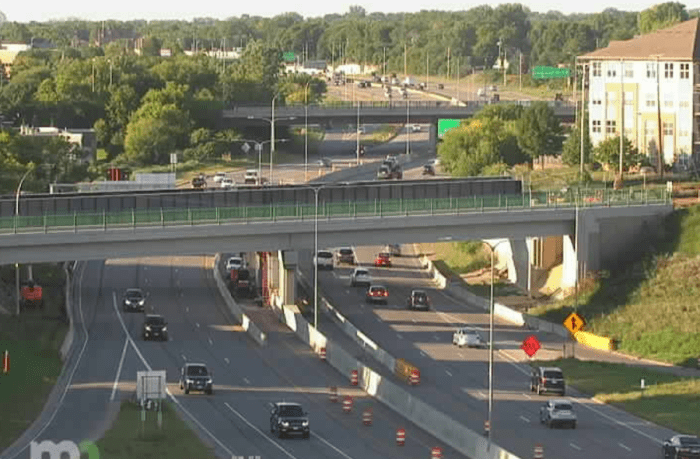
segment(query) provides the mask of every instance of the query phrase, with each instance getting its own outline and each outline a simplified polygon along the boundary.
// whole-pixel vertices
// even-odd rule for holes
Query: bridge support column
[[[574,288],[579,280],[585,277],[585,273],[589,271],[596,271],[601,269],[601,264],[600,225],[596,218],[589,212],[580,212],[578,222],[578,258],[576,247],[576,232],[574,227],[574,234],[564,235],[563,240],[563,268],[561,285],[562,289],[569,288]]]
[[[278,263],[279,293],[281,301],[286,305],[291,305],[295,303],[296,295],[296,284],[295,273],[298,262],[298,253],[295,251],[278,251]]]
[[[432,154],[437,155],[437,122],[430,124],[428,129],[429,131],[429,153]]]

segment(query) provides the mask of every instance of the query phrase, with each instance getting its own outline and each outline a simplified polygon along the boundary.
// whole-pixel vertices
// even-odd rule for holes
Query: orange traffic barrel
[[[397,430],[396,435],[396,441],[398,446],[403,446],[405,443],[405,434],[406,436],[405,429],[401,428]]]
[[[368,426],[372,424],[372,412],[371,408],[367,408],[369,409],[364,410],[362,418],[363,420],[363,424]]]
[[[351,397],[350,396],[346,396],[343,402],[343,411],[349,414],[352,409],[353,402]]]
[[[351,373],[351,377],[350,379],[351,385],[355,386],[358,385],[358,371],[356,370],[352,370]]]
[[[409,377],[409,381],[411,385],[415,385],[419,384],[420,380],[420,371],[417,369],[413,369],[411,372]]]

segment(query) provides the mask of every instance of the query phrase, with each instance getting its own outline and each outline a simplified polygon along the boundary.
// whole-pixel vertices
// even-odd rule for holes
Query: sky
[[[66,2],[42,0],[28,1],[15,1],[0,3],[0,9],[10,21],[23,22],[57,20],[69,18],[79,18],[89,20],[105,20],[109,19],[122,20],[142,19],[149,20],[190,20],[197,17],[209,17],[220,19],[244,15],[270,17],[288,12],[295,12],[305,17],[315,17],[327,14],[344,14],[353,5],[363,6],[367,13],[378,12],[390,13],[407,12],[417,12],[423,10],[456,11],[467,10],[479,5],[488,4],[493,7],[505,2],[481,1],[468,2],[453,0],[404,0],[391,2],[383,1],[364,2],[360,1],[348,1],[330,2],[326,0],[306,0],[297,4],[291,4],[278,0],[269,0],[250,3],[239,1],[210,1],[203,4],[196,1],[176,0],[130,0],[106,1],[70,0]],[[610,7],[625,11],[641,11],[663,0],[655,0],[630,3],[624,0],[590,0],[584,3],[553,0],[531,0],[520,2],[531,10],[544,13],[550,10],[557,10],[565,14],[576,13],[596,13]]]

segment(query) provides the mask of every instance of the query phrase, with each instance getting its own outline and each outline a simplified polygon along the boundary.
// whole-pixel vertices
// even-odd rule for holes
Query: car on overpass
[[[374,266],[377,267],[391,267],[392,265],[390,254],[387,252],[380,252],[376,257],[374,262]]]
[[[388,304],[389,293],[387,287],[380,285],[371,285],[368,289],[366,295],[366,301],[369,303],[380,303],[386,305]]]
[[[356,268],[351,275],[351,286],[353,287],[359,285],[364,285],[369,286],[372,281],[369,271],[365,268]]]
[[[143,312],[145,309],[145,296],[140,288],[131,288],[126,290],[123,296],[122,301],[123,310],[126,312]]]
[[[407,299],[407,305],[408,309],[413,310],[429,310],[431,303],[427,293],[425,290],[412,290],[410,295]]]
[[[204,392],[210,395],[213,393],[213,384],[212,375],[205,364],[201,363],[187,363],[182,367],[179,384],[180,389],[185,391],[183,392],[188,395],[190,391],[199,391]]]
[[[270,418],[270,429],[271,433],[276,434],[281,438],[287,435],[295,434],[299,434],[307,440],[310,436],[310,429],[308,415],[303,409],[301,405],[297,403],[281,402],[276,402],[272,408]]]
[[[697,436],[683,435],[676,435],[664,441],[662,448],[663,459],[696,459],[700,458],[700,440]]]
[[[577,424],[577,417],[575,413],[571,402],[565,399],[550,399],[540,409],[540,423],[545,424],[551,428],[568,425],[570,428],[575,429]]]
[[[146,315],[142,330],[142,335],[144,340],[155,339],[159,339],[163,341],[168,341],[168,336],[167,323],[162,315]]]
[[[563,373],[561,369],[557,367],[534,367],[531,372],[530,383],[530,391],[535,392],[539,395],[545,392],[556,392],[561,395],[565,395],[565,382]]]

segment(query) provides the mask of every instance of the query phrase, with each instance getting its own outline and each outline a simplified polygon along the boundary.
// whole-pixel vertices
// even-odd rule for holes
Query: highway
[[[410,256],[393,257],[394,266],[390,268],[370,268],[373,280],[388,287],[391,297],[388,306],[365,304],[363,287],[349,287],[350,267],[337,267],[332,272],[319,272],[319,281],[323,294],[347,318],[381,347],[397,358],[404,358],[421,370],[421,385],[411,389],[417,396],[478,432],[482,432],[488,412],[488,350],[480,349],[457,348],[452,345],[452,332],[460,326],[473,324],[488,341],[488,314],[474,306],[456,300],[443,291],[436,290],[424,271],[419,268],[418,259],[413,252]],[[539,423],[539,409],[549,396],[538,396],[529,392],[529,359],[519,347],[526,336],[535,335],[544,345],[535,358],[558,358],[561,354],[561,338],[549,334],[529,331],[497,319],[493,343],[498,350],[494,355],[494,400],[492,420],[492,438],[495,443],[524,458],[532,457],[534,445],[544,446],[545,457],[564,458],[611,457],[620,458],[658,458],[661,442],[673,433],[668,429],[656,426],[609,406],[598,403],[570,389],[566,395],[574,401],[579,421],[577,429],[548,429]],[[434,305],[430,312],[406,311],[405,301],[413,287],[427,289]],[[370,267],[380,247],[356,247],[356,254],[361,264]],[[312,279],[310,259],[305,255],[305,273]],[[411,251],[413,246],[402,246],[403,251]]]
[[[115,402],[132,397],[135,386],[136,371],[166,369],[169,390],[185,414],[195,424],[201,437],[214,447],[218,457],[247,456],[299,458],[395,458],[398,453],[395,437],[396,428],[402,427],[411,433],[400,450],[402,458],[429,458],[431,446],[441,446],[440,442],[412,427],[411,423],[349,386],[347,378],[320,360],[287,329],[278,323],[261,324],[269,336],[269,346],[261,349],[232,322],[214,286],[211,271],[213,256],[117,260],[93,262],[84,270],[82,308],[90,338],[66,396],[51,424],[38,438],[51,440],[95,438],[106,428],[111,415],[108,409],[113,392]],[[312,432],[311,440],[291,439],[279,440],[268,432],[270,402],[283,401],[302,403],[309,415]],[[168,322],[169,342],[143,342],[140,337],[143,313],[122,313],[120,300],[123,289],[141,287],[147,295],[147,312],[163,314]],[[213,372],[214,392],[212,396],[196,394],[184,395],[177,385],[179,370],[185,362],[205,362]],[[338,386],[341,394],[356,395],[354,410],[349,414],[343,413],[340,403],[331,403],[328,398],[328,386]],[[362,409],[373,407],[373,426],[364,426],[361,421]],[[446,457],[461,457],[457,452],[444,449]]]

